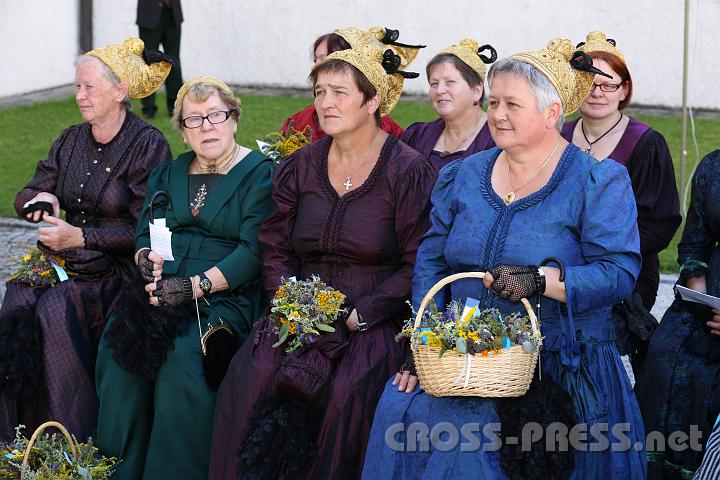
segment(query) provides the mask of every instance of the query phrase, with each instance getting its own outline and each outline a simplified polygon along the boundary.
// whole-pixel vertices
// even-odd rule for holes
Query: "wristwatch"
[[[209,278],[204,274],[206,273],[201,273],[199,276],[199,287],[203,292],[204,296],[208,296],[210,294],[212,287],[212,283]]]
[[[546,288],[546,278],[545,273],[542,267],[538,267],[537,269],[538,277],[537,284],[539,294],[541,294],[545,292]]]
[[[363,332],[367,330],[368,329],[368,325],[367,324],[364,320],[362,316],[359,312],[357,312],[358,322],[358,331]]]

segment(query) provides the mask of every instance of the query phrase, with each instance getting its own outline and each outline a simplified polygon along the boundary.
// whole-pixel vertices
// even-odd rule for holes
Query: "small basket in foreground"
[[[440,349],[422,344],[412,345],[415,365],[421,387],[430,395],[439,396],[516,397],[526,394],[532,381],[539,354],[542,339],[536,317],[527,299],[522,298],[522,302],[531,321],[533,333],[537,340],[537,347],[534,352],[528,353],[517,344],[486,356],[479,355],[461,354],[456,351],[446,351],[440,358]],[[447,285],[459,279],[470,278],[482,279],[485,272],[467,272],[448,276],[433,286],[423,299],[416,315],[414,328],[417,330],[420,326],[423,311],[436,294]]]

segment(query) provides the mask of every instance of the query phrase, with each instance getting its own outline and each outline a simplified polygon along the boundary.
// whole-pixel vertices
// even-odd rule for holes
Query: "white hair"
[[[560,103],[560,113],[555,126],[559,132],[564,124],[564,112],[561,99],[556,89],[545,75],[536,68],[530,64],[514,58],[505,58],[498,61],[491,66],[488,73],[488,84],[492,95],[492,83],[494,76],[504,74],[510,74],[526,81],[535,100],[538,111],[542,112],[555,102]]]

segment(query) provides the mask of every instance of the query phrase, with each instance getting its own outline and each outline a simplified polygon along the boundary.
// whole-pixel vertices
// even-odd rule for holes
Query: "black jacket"
[[[163,0],[138,0],[137,11],[137,17],[136,24],[145,28],[155,28],[159,25],[163,4]],[[180,0],[170,0],[170,4],[172,7],[174,19],[176,24],[179,25],[183,22],[183,17],[181,4]]]

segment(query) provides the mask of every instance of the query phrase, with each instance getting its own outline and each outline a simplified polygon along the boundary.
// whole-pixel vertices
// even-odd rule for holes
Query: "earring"
[[[185,138],[183,136],[183,141],[185,149],[187,149],[188,148],[187,143]]]

